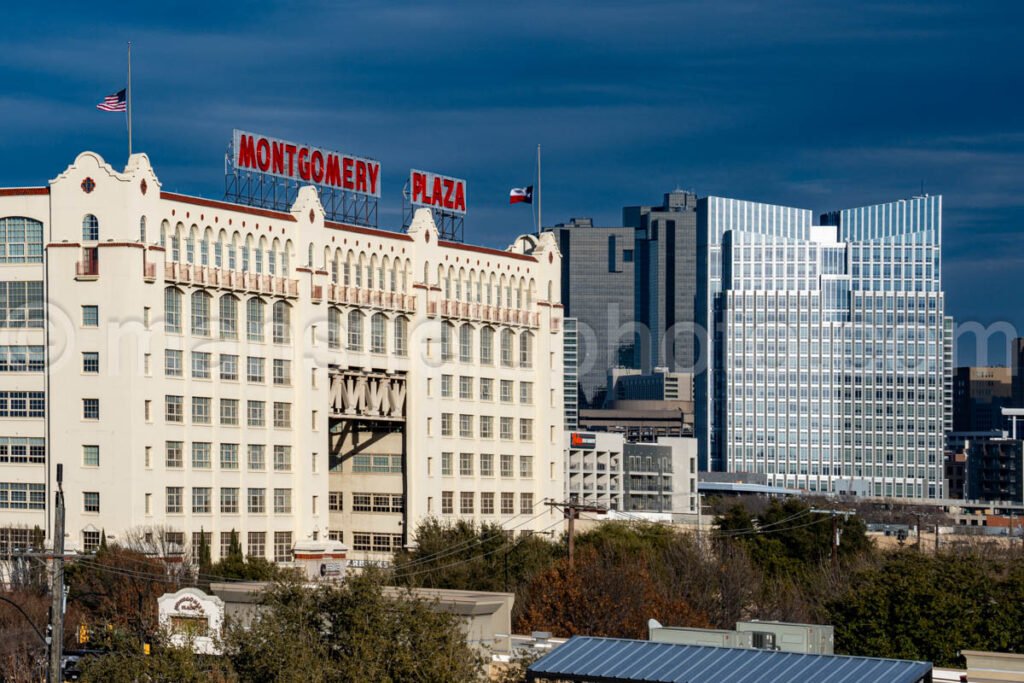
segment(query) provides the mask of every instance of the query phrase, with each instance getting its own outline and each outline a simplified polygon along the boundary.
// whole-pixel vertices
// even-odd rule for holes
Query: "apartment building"
[[[552,235],[520,238],[506,251],[442,241],[429,211],[419,209],[407,230],[397,232],[326,221],[315,188],[303,188],[288,213],[164,192],[147,156],[135,153],[121,172],[87,151],[45,186],[0,190],[0,528],[40,528],[51,534],[56,465],[63,464],[67,548],[94,551],[105,532],[109,541],[130,539],[185,553],[206,533],[216,560],[236,531],[247,554],[287,563],[297,541],[330,537],[347,543],[355,560],[385,561],[427,516],[497,522],[514,531],[541,531],[562,521],[541,502],[564,496],[562,324],[559,253]]]

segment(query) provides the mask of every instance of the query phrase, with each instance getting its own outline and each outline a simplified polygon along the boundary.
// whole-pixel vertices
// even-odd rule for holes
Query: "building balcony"
[[[482,304],[446,300],[439,303],[442,316],[449,318],[460,319],[486,323],[511,325],[535,328],[539,327],[539,313],[505,308]]]
[[[143,277],[145,281],[150,282],[154,282],[156,278],[156,263],[143,263],[144,268]]]
[[[293,279],[270,275],[233,271],[191,264],[166,263],[164,275],[166,282],[212,287],[226,290],[292,298],[298,297],[298,282]]]
[[[98,261],[76,261],[75,276],[76,280],[96,280],[99,276],[99,268]]]
[[[412,313],[415,309],[415,297],[399,292],[391,292],[340,285],[329,285],[327,289],[328,300],[333,304],[351,305]]]

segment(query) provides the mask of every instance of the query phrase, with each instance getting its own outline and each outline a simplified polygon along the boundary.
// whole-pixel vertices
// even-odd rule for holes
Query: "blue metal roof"
[[[916,683],[930,679],[932,663],[863,657],[803,654],[763,650],[684,645],[646,641],[576,636],[528,667],[528,681],[547,679],[563,681],[670,683],[753,683],[763,681],[775,683]]]

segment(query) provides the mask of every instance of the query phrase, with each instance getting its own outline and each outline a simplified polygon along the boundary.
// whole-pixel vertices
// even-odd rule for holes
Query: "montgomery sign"
[[[380,198],[380,163],[377,161],[277,139],[235,129],[233,135],[233,160],[235,168],[241,170],[245,169],[296,181],[310,182],[315,184]]]

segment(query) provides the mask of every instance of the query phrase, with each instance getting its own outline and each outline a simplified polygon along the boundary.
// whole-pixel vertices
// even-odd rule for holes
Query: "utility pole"
[[[57,463],[57,491],[55,495],[55,515],[53,541],[53,571],[51,589],[51,624],[50,643],[49,678],[50,683],[60,683],[62,678],[61,663],[63,644],[64,592],[63,568],[65,511],[62,485],[63,465]]]
[[[831,516],[832,535],[831,554],[831,564],[834,571],[838,569],[838,556],[839,536],[838,519],[834,510]]]
[[[573,501],[565,502],[560,502],[548,501],[546,504],[551,507],[555,507],[563,510],[568,517],[568,557],[570,568],[574,566],[575,550],[575,526],[574,522],[577,515],[581,511],[598,513],[607,512],[607,509],[602,507]]]
[[[938,556],[939,550],[939,524],[940,523],[936,522],[935,527],[935,540],[934,547],[935,555]]]
[[[916,538],[917,536],[917,549],[919,552],[922,550],[921,545],[921,513],[915,513],[917,521]]]

